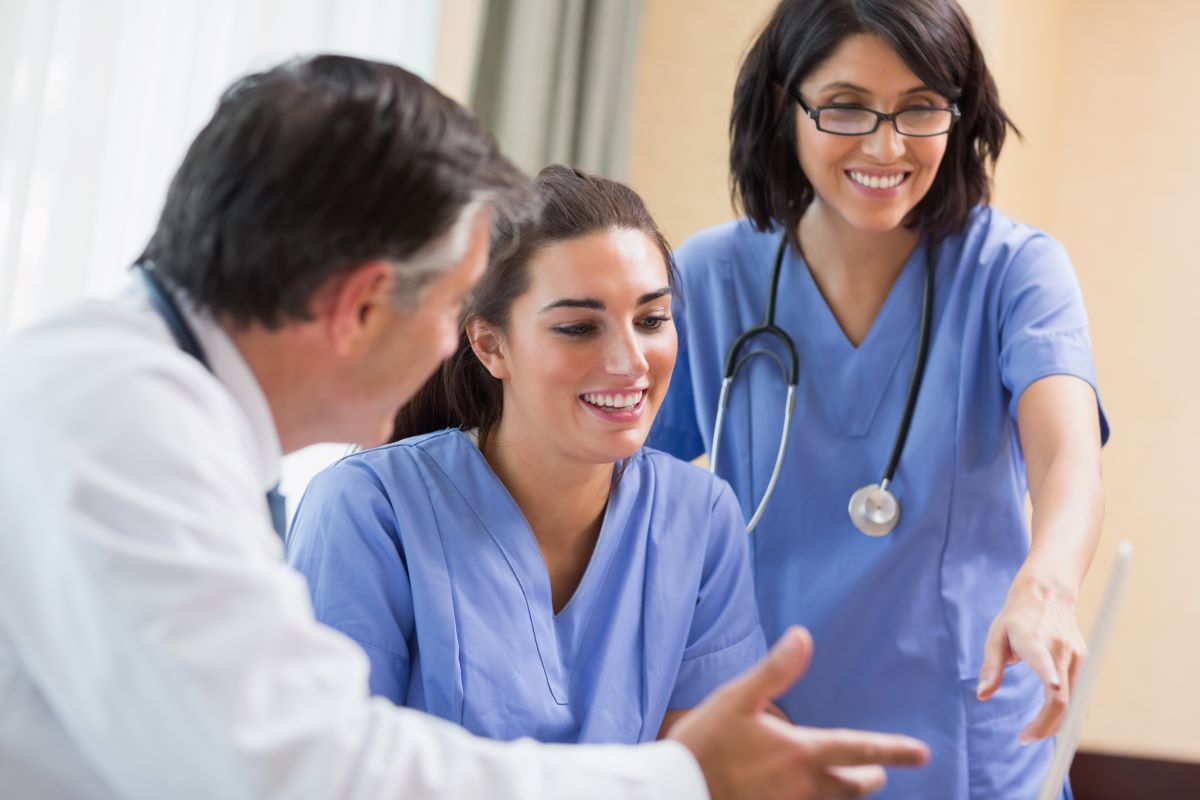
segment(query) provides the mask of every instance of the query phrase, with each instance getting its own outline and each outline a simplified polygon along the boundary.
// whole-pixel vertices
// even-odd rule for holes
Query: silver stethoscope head
[[[888,488],[886,480],[879,484],[873,483],[859,488],[850,498],[848,510],[851,521],[860,532],[870,537],[884,537],[896,527],[900,517],[900,503]]]

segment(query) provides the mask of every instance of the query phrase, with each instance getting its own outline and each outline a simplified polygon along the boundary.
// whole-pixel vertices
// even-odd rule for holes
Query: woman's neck
[[[847,279],[860,282],[885,282],[890,286],[903,267],[919,240],[919,233],[902,225],[884,232],[865,232],[854,228],[839,214],[818,200],[812,203],[799,223],[798,236],[806,261],[814,274],[844,274]]]
[[[599,535],[611,489],[614,465],[581,463],[564,457],[551,447],[544,446],[535,433],[505,414],[484,442],[484,455],[492,469],[511,494],[527,521],[539,546],[550,577],[555,612],[559,611],[573,594],[587,566]]]
[[[894,284],[918,242],[919,233],[902,226],[879,233],[864,232],[851,227],[843,217],[818,201],[811,205],[799,223],[797,234],[805,261],[816,285],[849,341],[856,347],[865,339]]]

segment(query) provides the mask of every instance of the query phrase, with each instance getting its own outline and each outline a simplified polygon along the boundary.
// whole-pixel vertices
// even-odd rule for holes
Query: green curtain
[[[563,162],[619,180],[625,179],[628,154],[629,118],[643,0],[488,0],[472,100],[473,109],[498,138],[502,147],[517,163],[532,173],[549,163]]]

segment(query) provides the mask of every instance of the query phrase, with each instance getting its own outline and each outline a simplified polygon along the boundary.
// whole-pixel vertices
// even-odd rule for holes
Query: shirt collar
[[[275,422],[266,397],[252,369],[223,327],[209,313],[200,311],[185,299],[182,310],[197,339],[204,351],[215,376],[227,388],[246,414],[255,437],[260,458],[260,471],[264,492],[279,483],[282,450]]]
[[[282,449],[273,415],[266,397],[252,369],[223,327],[210,313],[200,310],[181,292],[168,290],[172,293],[187,323],[203,351],[214,376],[229,392],[245,414],[253,434],[259,459],[258,470],[264,492],[279,484]]]

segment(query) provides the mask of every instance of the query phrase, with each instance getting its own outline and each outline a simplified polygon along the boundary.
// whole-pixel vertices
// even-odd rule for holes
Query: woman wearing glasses
[[[1104,508],[1098,455],[1109,430],[1099,403],[1084,306],[1067,254],[1055,240],[988,207],[989,171],[1011,126],[967,19],[953,0],[784,0],[746,56],[736,86],[731,124],[732,185],[747,218],[696,234],[676,252],[686,304],[680,308],[681,354],[649,444],[689,459],[707,451],[734,488],[746,519],[756,522],[750,541],[761,617],[768,639],[794,623],[808,624],[820,645],[808,679],[778,701],[796,722],[902,731],[931,743],[931,765],[920,773],[895,774],[883,797],[1020,798],[1036,794],[1084,647],[1076,620],[1075,595],[1096,546]],[[731,353],[744,331],[771,323]],[[722,405],[722,383],[733,367],[739,368]],[[1031,531],[1023,515],[1027,491],[1034,507]],[[795,411],[784,424],[793,374]]]

